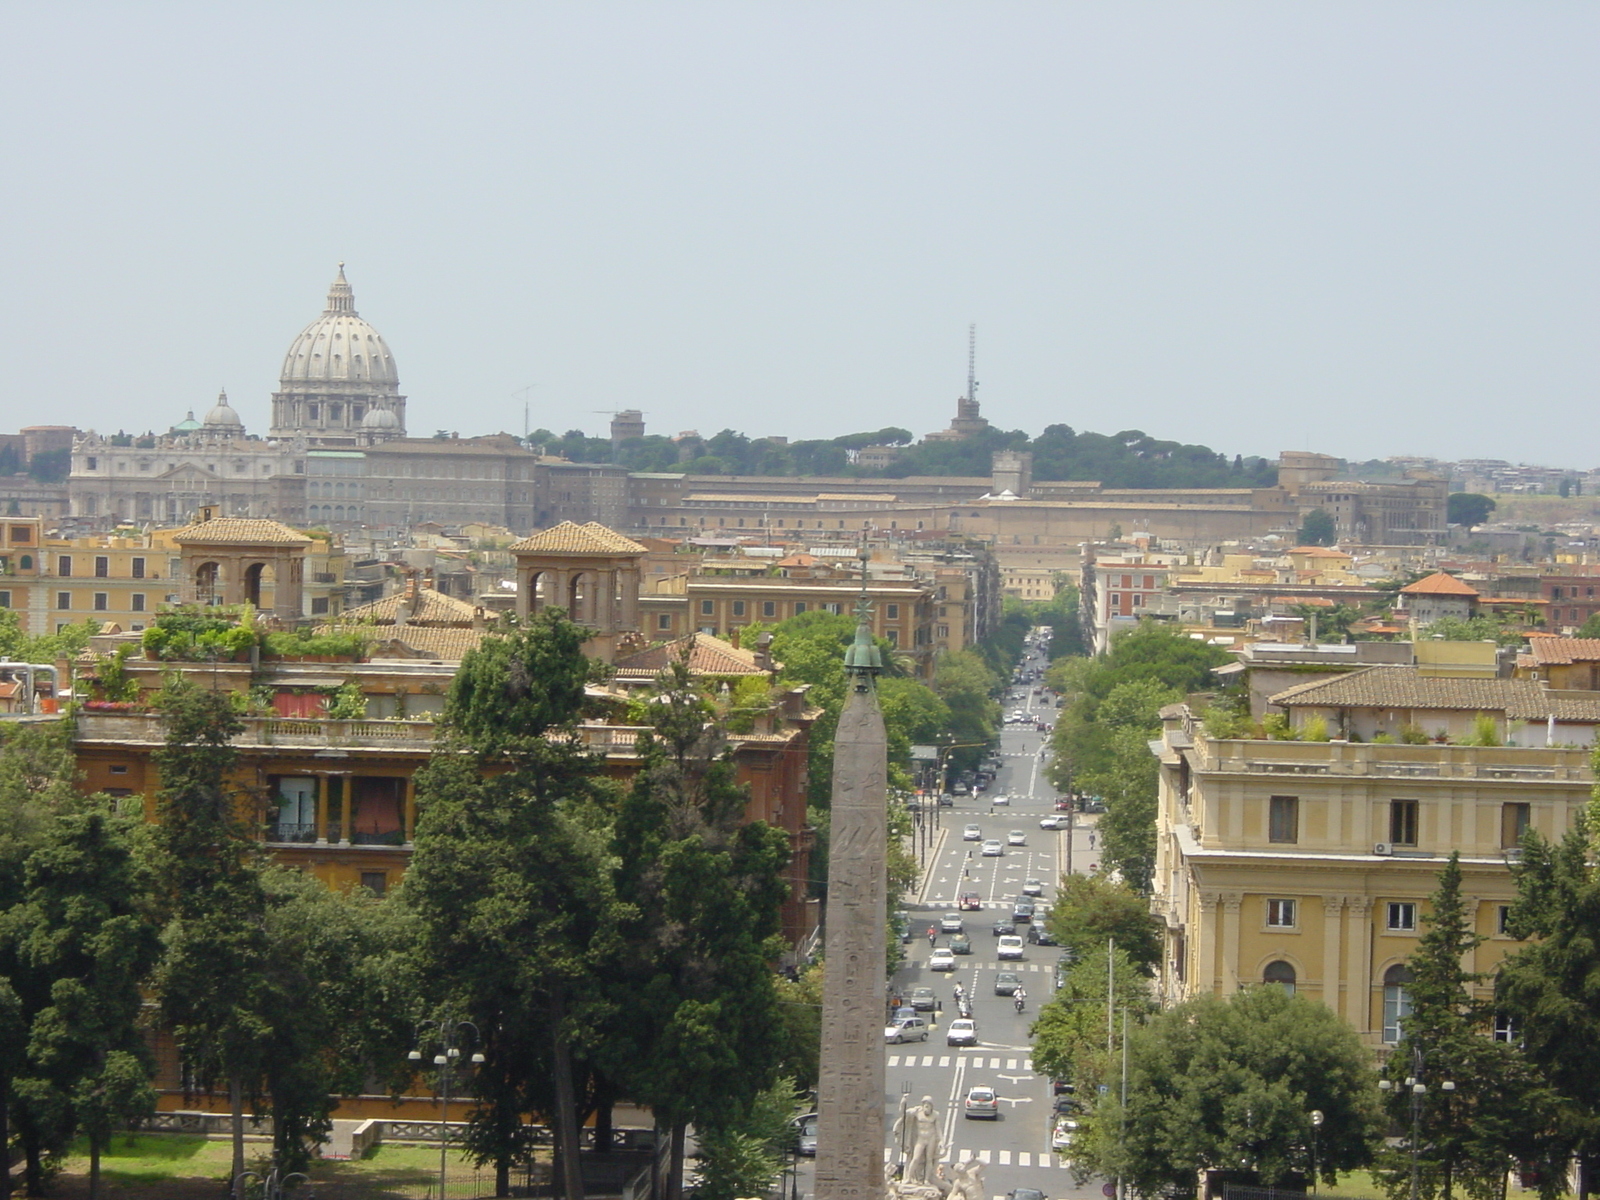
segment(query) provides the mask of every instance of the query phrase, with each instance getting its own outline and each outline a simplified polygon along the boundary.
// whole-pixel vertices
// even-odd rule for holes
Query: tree
[[[1466,526],[1469,530],[1483,524],[1497,507],[1497,501],[1487,495],[1460,492],[1450,494],[1447,499],[1447,523]]]
[[[653,729],[641,750],[643,763],[615,824],[616,893],[624,905],[621,966],[613,983],[620,1020],[604,1045],[605,1068],[634,1099],[650,1106],[673,1137],[667,1196],[679,1194],[685,1131],[692,1123],[700,1134],[737,1134],[759,1095],[772,1085],[786,1048],[782,1028],[770,1018],[777,999],[771,961],[776,955],[789,851],[783,831],[743,819],[748,790],[735,782],[732,755],[683,661],[661,678],[661,691],[651,706]]]
[[[1142,1023],[1152,1010],[1149,986],[1138,966],[1120,946],[1112,948],[1105,941],[1077,941],[1079,957],[1067,972],[1059,989],[1042,1008],[1031,1029],[1035,1069],[1073,1083],[1079,1095],[1086,1097],[1117,1076],[1122,1013],[1125,1009],[1134,1023]],[[1107,992],[1111,992],[1109,1037]]]
[[[1358,1034],[1326,1006],[1270,985],[1249,988],[1228,997],[1201,996],[1158,1014],[1130,1035],[1126,1107],[1115,1082],[1080,1133],[1077,1169],[1121,1178],[1140,1196],[1153,1197],[1168,1189],[1190,1191],[1201,1171],[1224,1170],[1271,1186],[1311,1170],[1309,1112],[1319,1110],[1325,1118],[1318,1132],[1318,1165],[1325,1181],[1368,1164],[1377,1132],[1376,1078]]]
[[[581,1199],[574,1047],[587,1047],[605,1010],[605,965],[615,960],[619,920],[595,776],[601,763],[580,750],[574,732],[588,666],[580,647],[587,634],[554,608],[521,623],[509,623],[467,656],[447,699],[442,740],[418,780],[420,812],[414,854],[402,895],[419,923],[419,974],[438,983],[432,998],[439,1014],[476,1024],[486,1060],[474,1081],[478,1104],[470,1122],[466,1146],[480,1162],[494,1163],[498,1194],[508,1194],[511,1166],[532,1144],[520,1114],[537,1109],[552,1114],[563,1187],[569,1200]]]
[[[1103,875],[1067,875],[1061,878],[1056,899],[1047,918],[1050,931],[1059,944],[1083,947],[1105,944],[1110,939],[1144,974],[1149,975],[1161,956],[1162,940],[1160,921],[1150,913],[1148,900],[1126,884],[1113,881]]]
[[[1538,1081],[1528,1063],[1510,1045],[1490,1039],[1490,1007],[1476,998],[1472,990],[1485,976],[1464,970],[1462,962],[1484,940],[1472,927],[1460,894],[1461,874],[1458,852],[1452,852],[1435,890],[1416,952],[1409,958],[1411,1013],[1402,1020],[1403,1037],[1390,1054],[1384,1073],[1394,1084],[1388,1109],[1391,1123],[1408,1131],[1411,1099],[1403,1080],[1416,1074],[1415,1063],[1421,1059],[1430,1091],[1420,1110],[1417,1159],[1420,1195],[1450,1199],[1457,1182],[1476,1200],[1498,1200],[1506,1171],[1515,1156],[1529,1162],[1545,1160],[1548,1148],[1544,1146],[1553,1116],[1553,1097]],[[1410,1146],[1405,1154],[1393,1153],[1380,1177],[1389,1195],[1396,1200],[1410,1193]],[[1447,1078],[1458,1083],[1449,1094],[1432,1085]],[[1545,1172],[1553,1180],[1560,1171]]]
[[[1306,514],[1296,535],[1298,544],[1308,546],[1331,546],[1337,541],[1337,528],[1333,517],[1326,509],[1316,508]]]
[[[116,1125],[153,1110],[156,1096],[149,1082],[151,1063],[139,1024],[142,986],[158,959],[160,947],[149,872],[136,848],[144,828],[138,819],[92,810],[61,814],[42,845],[27,860],[24,902],[4,913],[0,931],[26,982],[22,1012],[28,1023],[27,1068],[13,1086],[36,1119],[47,1113],[60,1150],[73,1129],[83,1132],[89,1143],[91,1200],[98,1195],[100,1155]]]
[[[165,952],[157,975],[162,1014],[188,1069],[204,1088],[226,1084],[232,1117],[233,1177],[245,1170],[243,1108],[247,1096],[256,1097],[267,1067],[267,1048],[274,1015],[262,986],[270,958],[265,923],[266,898],[260,882],[261,850],[239,811],[240,799],[228,781],[239,754],[229,739],[243,727],[225,695],[203,689],[174,673],[156,698],[165,726],[165,742],[152,756],[161,777],[155,833],[156,870],[166,916]]]
[[[1595,866],[1597,800],[1579,818],[1575,827],[1554,847],[1533,831],[1524,838],[1522,862],[1514,868],[1518,894],[1509,914],[1508,931],[1520,939],[1537,939],[1505,960],[1496,978],[1495,1003],[1519,1034],[1522,1052],[1555,1094],[1556,1118],[1555,1145],[1562,1153],[1579,1159],[1579,1197],[1589,1194],[1593,1171],[1600,1158],[1600,1075],[1590,1064],[1600,1060],[1600,1004],[1595,1003],[1594,980],[1600,977],[1600,945],[1593,933],[1600,925],[1600,869]]]

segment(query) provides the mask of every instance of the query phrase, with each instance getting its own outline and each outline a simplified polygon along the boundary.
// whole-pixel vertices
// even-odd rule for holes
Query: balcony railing
[[[1199,770],[1261,774],[1353,776],[1375,777],[1590,782],[1590,752],[1586,749],[1558,747],[1478,747],[1453,744],[1404,744],[1276,741],[1259,739],[1212,739],[1197,730],[1194,742]]]
[[[275,843],[309,843],[316,841],[316,824],[278,822],[267,826],[267,841]]]
[[[406,720],[337,720],[325,718],[271,717],[242,717],[243,730],[231,739],[235,746],[259,746],[391,750],[425,750],[432,746],[437,728],[432,721]],[[165,728],[159,715],[151,713],[96,713],[80,713],[77,737],[82,741],[108,741],[157,744],[165,740]],[[633,752],[647,727],[587,724],[577,727],[582,747],[593,752],[624,755]]]

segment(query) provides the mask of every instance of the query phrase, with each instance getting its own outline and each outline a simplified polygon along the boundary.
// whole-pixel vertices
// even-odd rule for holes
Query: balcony
[[[241,748],[267,747],[357,750],[428,751],[434,742],[436,727],[433,721],[392,719],[374,720],[337,720],[325,718],[272,717],[242,717],[243,730],[232,738],[232,744]],[[78,741],[160,745],[166,733],[160,716],[151,712],[110,713],[80,713],[77,734]],[[634,754],[640,737],[649,727],[588,724],[577,727],[583,749],[609,755]]]
[[[1247,739],[1211,739],[1197,728],[1194,741],[1197,770],[1208,772],[1386,778],[1590,783],[1590,754],[1587,749],[1554,747],[1479,747],[1451,744],[1422,745],[1331,742],[1300,742]]]

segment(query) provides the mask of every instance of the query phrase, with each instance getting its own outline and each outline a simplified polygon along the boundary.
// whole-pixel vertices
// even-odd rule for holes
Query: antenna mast
[[[967,381],[967,399],[975,402],[977,383],[975,376],[976,324],[972,322],[969,326],[969,357]]]

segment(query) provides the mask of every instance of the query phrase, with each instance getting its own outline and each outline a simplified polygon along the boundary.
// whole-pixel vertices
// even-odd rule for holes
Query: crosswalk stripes
[[[1070,1169],[1072,1165],[1071,1161],[1048,1150],[1036,1154],[1024,1151],[980,1149],[976,1150],[964,1147],[947,1154],[940,1162],[947,1163],[953,1162],[964,1164],[974,1161],[987,1166],[1007,1166]],[[896,1150],[890,1146],[883,1149],[883,1162],[886,1167],[896,1166]]]
[[[983,1055],[939,1055],[894,1054],[887,1057],[886,1066],[890,1068],[932,1067],[949,1068],[958,1056],[971,1070],[998,1070],[1019,1071],[1031,1074],[1034,1069],[1031,1058],[1005,1058]]]

